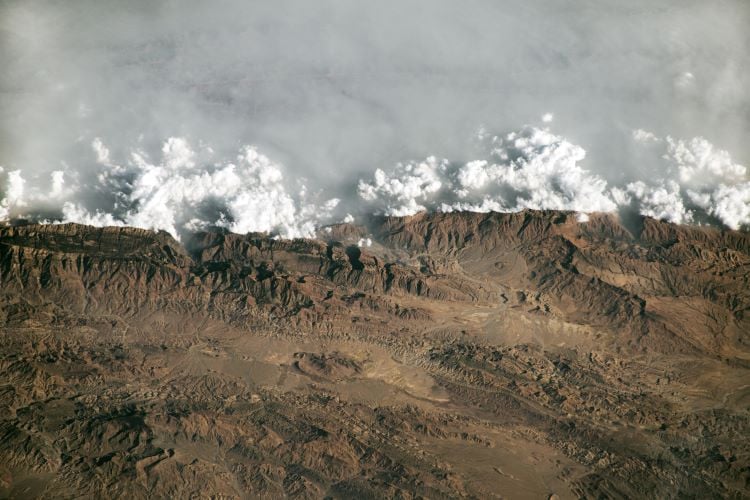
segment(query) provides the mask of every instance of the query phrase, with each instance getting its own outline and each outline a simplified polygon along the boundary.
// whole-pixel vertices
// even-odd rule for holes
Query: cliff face
[[[616,496],[744,495],[750,486],[750,312],[750,234],[671,225],[649,219],[629,231],[612,216],[600,215],[583,224],[562,212],[524,212],[513,214],[432,214],[371,220],[366,227],[334,226],[315,240],[275,240],[263,235],[204,232],[180,244],[167,234],[128,228],[96,228],[72,225],[0,227],[0,357],[2,416],[0,431],[0,488],[12,496],[81,494],[126,496],[170,496],[204,492],[232,496],[477,496]],[[373,245],[361,248],[355,242],[367,235]]]

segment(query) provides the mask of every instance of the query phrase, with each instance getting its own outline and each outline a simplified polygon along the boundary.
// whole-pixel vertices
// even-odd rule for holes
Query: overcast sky
[[[713,0],[481,1],[211,1],[5,1],[0,4],[0,163],[6,172],[19,170],[29,185],[47,183],[51,172],[65,169],[69,187],[75,172],[89,174],[103,168],[90,147],[95,138],[107,146],[113,162],[124,162],[135,149],[157,158],[169,137],[185,138],[196,150],[210,145],[219,157],[233,158],[244,145],[252,145],[280,166],[287,180],[304,177],[308,190],[326,192],[325,197],[347,198],[362,178],[371,178],[377,167],[389,171],[398,162],[436,156],[460,163],[476,159],[475,138],[480,128],[503,135],[528,125],[544,128],[587,151],[581,166],[615,186],[650,179],[670,166],[633,139],[633,130],[648,131],[658,138],[690,139],[701,136],[718,150],[726,150],[735,164],[750,165],[750,2]],[[542,123],[544,113],[553,113],[553,120]]]

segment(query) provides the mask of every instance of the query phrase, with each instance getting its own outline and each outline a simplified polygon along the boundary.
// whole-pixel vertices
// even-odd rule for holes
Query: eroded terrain
[[[0,228],[0,494],[9,497],[109,497],[348,498],[416,497],[535,498],[616,498],[747,497],[750,488],[750,234],[671,225],[649,219],[626,229],[614,216],[594,216],[584,224],[561,212],[525,212],[516,214],[424,214],[406,218],[374,218],[366,227],[341,225],[322,231],[318,240],[274,240],[266,236],[205,232],[179,243],[166,234],[135,229],[28,225]],[[361,237],[372,238],[372,247],[356,246]]]

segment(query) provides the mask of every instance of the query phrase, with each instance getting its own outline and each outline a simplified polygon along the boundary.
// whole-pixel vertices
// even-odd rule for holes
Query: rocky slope
[[[179,243],[166,234],[128,228],[97,228],[75,225],[28,225],[0,228],[0,495],[11,497],[305,497],[399,497],[618,498],[747,497],[750,485],[750,234],[672,225],[646,218],[628,229],[613,216],[593,216],[586,224],[563,212],[524,212],[515,214],[425,214],[404,218],[374,218],[365,226],[339,225],[325,229],[317,240],[277,240],[261,234],[198,233]],[[371,238],[372,246],[358,247],[360,238]]]

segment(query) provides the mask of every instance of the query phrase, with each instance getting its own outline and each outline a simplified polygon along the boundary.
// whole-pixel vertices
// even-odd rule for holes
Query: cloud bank
[[[663,163],[663,176],[656,175],[647,180],[609,187],[606,181],[581,165],[587,153],[584,149],[545,129],[528,126],[519,131],[502,136],[487,137],[480,133],[485,153],[482,158],[460,163],[428,157],[425,161],[399,164],[389,171],[377,170],[371,180],[361,180],[358,187],[360,197],[371,205],[375,211],[389,215],[409,215],[425,210],[490,212],[511,212],[525,209],[574,211],[582,213],[605,212],[634,209],[640,214],[680,224],[707,220],[713,217],[729,228],[737,229],[750,224],[750,180],[745,166],[735,163],[727,151],[716,148],[702,137],[685,140],[658,137],[654,134],[640,129],[633,131],[633,141],[659,146],[653,152],[658,153]]]
[[[715,147],[702,137],[685,140],[659,136],[640,129],[632,132],[633,142],[646,148],[663,164],[662,175],[613,187],[585,166],[586,150],[545,128],[527,126],[504,135],[492,135],[481,129],[474,144],[479,156],[464,162],[430,156],[420,161],[403,162],[386,169],[377,168],[371,176],[359,179],[354,192],[325,190],[310,194],[303,178],[285,179],[285,169],[251,146],[243,146],[232,160],[221,160],[207,144],[196,149],[184,138],[167,138],[156,160],[137,148],[121,161],[115,158],[99,137],[90,143],[90,154],[97,167],[95,177],[83,178],[74,174],[68,179],[64,170],[53,171],[46,183],[29,183],[18,169],[5,173],[5,193],[0,204],[0,217],[41,217],[34,212],[36,206],[56,207],[55,221],[102,225],[126,225],[167,231],[176,236],[210,226],[224,227],[234,232],[269,232],[286,238],[311,237],[323,225],[374,213],[403,217],[427,210],[434,211],[513,212],[525,209],[578,211],[580,221],[587,221],[587,213],[636,210],[640,214],[679,224],[716,221],[734,230],[750,224],[750,183],[746,167],[734,162],[728,152]]]
[[[483,132],[479,137],[484,153],[482,158],[460,163],[430,157],[421,162],[400,164],[388,172],[378,169],[371,181],[360,181],[358,188],[360,197],[373,205],[375,210],[390,215],[410,215],[425,209],[449,211],[462,210],[483,212],[492,211],[518,211],[524,209],[550,209],[586,212],[607,212],[615,210],[617,206],[606,193],[607,182],[581,167],[580,163],[587,155],[584,149],[545,129],[526,127],[519,131],[502,136],[488,136]]]
[[[281,167],[251,147],[245,146],[233,161],[212,162],[213,151],[209,148],[197,153],[184,138],[170,138],[164,142],[160,159],[154,162],[142,151],[133,151],[125,163],[119,165],[111,159],[110,152],[98,137],[91,144],[97,162],[102,168],[95,181],[71,187],[62,206],[61,221],[100,225],[126,225],[168,231],[178,238],[183,231],[195,231],[210,225],[224,227],[236,233],[259,232],[274,233],[287,238],[312,236],[320,222],[326,220],[340,201],[334,197],[319,205],[309,201],[305,185],[298,181],[296,192],[287,192]],[[81,191],[101,191],[112,194],[116,200],[111,207],[98,207],[93,211],[75,201]],[[50,198],[61,198],[65,190],[53,188]],[[63,175],[57,177],[62,184]]]
[[[78,0],[74,2],[6,0],[0,8],[0,216],[126,224],[162,228],[175,234],[210,223],[240,231],[267,230],[284,236],[309,235],[315,225],[372,212],[404,214],[420,210],[517,210],[525,208],[560,208],[579,212],[628,210],[685,223],[713,223],[735,228],[747,224],[750,117],[750,6],[746,0],[687,1],[681,0],[586,1],[434,0],[359,2],[320,0],[177,2]],[[474,136],[481,123],[487,131],[479,140]],[[248,160],[248,144],[258,157]]]
[[[660,152],[665,167],[663,176],[655,176],[647,182],[641,181],[632,182],[623,188],[613,188],[613,195],[620,206],[635,202],[641,214],[677,223],[712,222],[711,217],[731,229],[739,229],[750,224],[750,180],[746,166],[734,162],[728,151],[717,148],[701,136],[688,140],[676,139],[669,136],[663,139],[650,132],[639,129],[633,132],[633,140]]]

